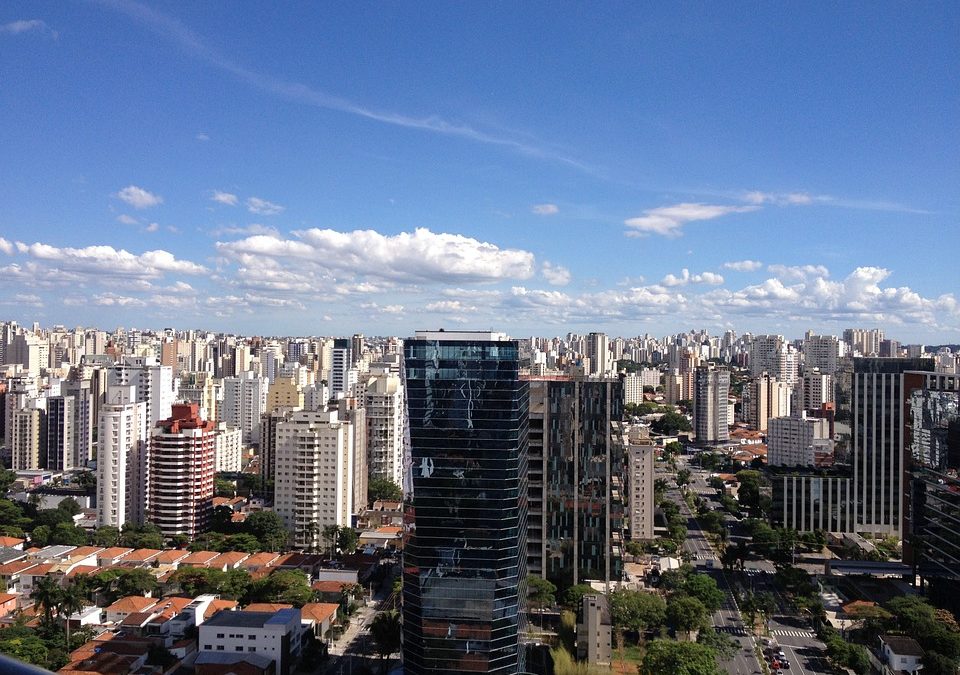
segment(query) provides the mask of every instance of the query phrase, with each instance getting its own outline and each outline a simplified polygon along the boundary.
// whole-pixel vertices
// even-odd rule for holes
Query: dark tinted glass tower
[[[525,552],[528,421],[528,383],[519,380],[518,344],[497,332],[418,332],[416,338],[404,342],[408,414],[409,445],[405,483],[405,530],[403,592],[403,658],[405,675],[475,672],[514,675],[525,671],[520,640],[523,626],[526,568]]]

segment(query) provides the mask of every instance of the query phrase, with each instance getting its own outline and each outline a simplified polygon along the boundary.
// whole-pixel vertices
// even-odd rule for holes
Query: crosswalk
[[[774,636],[787,637],[814,637],[815,633],[810,630],[782,629],[775,629],[770,631],[770,634]]]
[[[735,636],[746,636],[748,631],[742,626],[718,626],[714,628],[718,632],[720,632]]]

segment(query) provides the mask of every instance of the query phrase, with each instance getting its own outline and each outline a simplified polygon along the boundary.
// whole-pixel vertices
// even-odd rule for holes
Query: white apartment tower
[[[815,335],[808,333],[803,342],[803,357],[805,371],[817,368],[821,373],[832,375],[837,372],[839,365],[839,360],[843,354],[842,344],[836,336],[828,335]]]
[[[750,381],[744,389],[744,416],[748,424],[760,431],[767,431],[768,419],[788,415],[791,411],[792,390],[787,384],[766,373],[762,373]]]
[[[817,369],[813,369],[806,372],[800,379],[794,398],[794,410],[798,415],[800,411],[820,409],[823,404],[834,400],[833,381],[833,376]]]
[[[275,429],[276,448],[275,489],[275,510],[293,534],[294,545],[301,548],[323,548],[322,530],[326,525],[346,526],[350,524],[353,503],[354,430],[352,425],[340,419],[336,411],[293,411],[288,420],[277,422]]]
[[[652,540],[654,535],[654,445],[630,435],[628,449],[628,491],[629,525],[630,537],[632,541]]]
[[[696,369],[695,377],[693,407],[694,411],[694,429],[698,443],[721,443],[729,441],[728,415],[730,374],[728,370],[710,366],[701,366]]]
[[[142,524],[145,520],[147,504],[148,458],[148,435],[146,402],[136,402],[136,388],[132,386],[108,388],[105,403],[100,406],[98,426],[97,477],[98,498],[97,517],[98,526],[111,526],[119,528],[125,523]]]
[[[404,395],[403,386],[399,376],[391,373],[385,373],[370,378],[367,382],[365,396],[367,435],[367,468],[370,477],[390,480],[399,486],[403,481],[403,447]]]
[[[136,386],[136,401],[146,403],[148,429],[152,429],[160,421],[169,418],[176,393],[172,367],[159,364],[156,358],[152,357],[138,356],[134,357],[124,357],[123,361],[109,370],[108,386]]]
[[[589,359],[589,375],[603,375],[610,371],[611,367],[611,363],[608,339],[607,335],[603,333],[592,332],[587,337],[586,344],[587,350],[587,356]]]
[[[220,420],[235,428],[242,429],[242,441],[247,444],[259,442],[259,427],[262,415],[267,409],[268,384],[266,379],[248,371],[242,373],[237,377],[223,378],[223,403],[220,410]]]
[[[769,421],[768,440],[768,466],[801,467],[815,467],[817,455],[828,455],[832,453],[833,442],[830,436],[830,422],[826,419],[808,418],[805,412],[798,416],[775,417]]]

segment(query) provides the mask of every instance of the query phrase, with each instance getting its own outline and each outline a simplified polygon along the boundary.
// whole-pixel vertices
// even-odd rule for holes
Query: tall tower
[[[887,358],[856,358],[854,362],[852,401],[852,441],[851,459],[856,510],[855,527],[857,532],[897,537],[902,533],[903,503],[903,477],[906,469],[904,443],[904,372],[909,371],[934,371],[933,359]]]
[[[100,406],[98,423],[97,480],[98,502],[97,506],[98,526],[121,527],[124,523],[143,524],[146,514],[147,495],[148,436],[146,402],[136,402],[136,386],[108,386],[105,403]]]
[[[216,423],[200,419],[197,403],[173,404],[171,418],[162,421],[153,429],[150,442],[150,467],[149,496],[150,521],[159,527],[166,538],[182,533],[192,539],[207,529],[213,508],[215,465]]]
[[[594,332],[588,335],[587,340],[587,355],[590,361],[589,374],[594,375],[602,375],[606,373],[610,370],[610,358],[607,334]]]
[[[729,440],[728,415],[727,415],[730,375],[729,371],[711,366],[699,366],[695,373],[694,414],[694,426],[697,443],[721,443]]]
[[[406,675],[447,674],[474,672],[515,675],[526,670],[520,637],[523,630],[526,568],[528,405],[528,384],[519,379],[519,344],[502,333],[462,331],[423,331],[404,343],[410,444],[405,486],[405,534],[403,593],[403,662]]]

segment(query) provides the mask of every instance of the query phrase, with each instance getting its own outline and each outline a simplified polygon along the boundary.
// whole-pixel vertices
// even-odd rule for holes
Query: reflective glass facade
[[[405,530],[403,588],[403,671],[408,675],[473,672],[513,675],[525,671],[521,640],[526,572],[528,385],[519,379],[518,344],[512,340],[415,339],[404,342],[409,438],[405,486]]]

